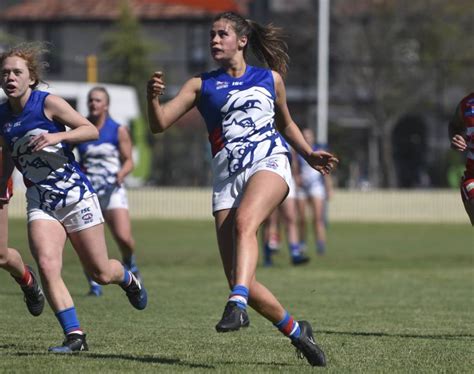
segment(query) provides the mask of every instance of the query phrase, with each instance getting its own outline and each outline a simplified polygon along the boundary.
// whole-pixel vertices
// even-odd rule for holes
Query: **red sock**
[[[14,278],[19,285],[24,287],[25,286],[29,286],[32,282],[32,277],[30,272],[28,268],[25,265],[24,269],[24,273],[21,278],[14,277]]]

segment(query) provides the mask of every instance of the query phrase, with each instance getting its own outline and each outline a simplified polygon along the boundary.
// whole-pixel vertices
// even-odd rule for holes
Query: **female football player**
[[[296,321],[265,286],[256,279],[258,252],[257,232],[260,225],[283,200],[288,192],[288,185],[291,175],[287,149],[281,136],[315,168],[324,174],[329,173],[338,161],[333,155],[324,151],[313,152],[311,146],[307,144],[288,111],[283,77],[287,69],[288,55],[279,30],[271,26],[265,27],[231,12],[226,12],[215,17],[210,32],[210,53],[220,68],[189,79],[174,98],[163,104],[159,98],[165,88],[163,72],[155,72],[148,83],[148,117],[150,129],[154,133],[163,132],[193,107],[197,107],[206,122],[213,158],[213,211],[218,244],[227,280],[231,290],[221,319],[215,327],[218,332],[234,331],[250,325],[246,309],[248,304],[277,327],[307,359],[311,365],[325,366],[325,355],[315,342],[310,324],[305,321]],[[245,59],[249,44],[260,60],[271,68],[262,68],[249,65]]]

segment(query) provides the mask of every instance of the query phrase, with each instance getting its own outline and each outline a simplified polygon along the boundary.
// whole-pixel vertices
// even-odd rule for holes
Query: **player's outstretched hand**
[[[451,148],[455,150],[461,151],[465,151],[467,148],[467,144],[465,139],[462,135],[456,134],[458,135],[454,135],[451,140]]]
[[[339,161],[334,155],[330,153],[325,151],[320,150],[318,151],[313,151],[311,155],[307,159],[308,164],[323,175],[326,175],[330,173],[338,163]]]
[[[154,98],[155,98],[160,95],[163,95],[166,87],[164,80],[164,76],[163,72],[159,71],[155,71],[147,84],[147,93],[149,97]]]

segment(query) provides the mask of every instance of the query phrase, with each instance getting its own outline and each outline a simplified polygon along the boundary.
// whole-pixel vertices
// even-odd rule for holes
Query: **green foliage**
[[[315,369],[297,359],[292,346],[270,323],[250,310],[250,328],[238,333],[216,334],[214,325],[220,317],[228,292],[217,251],[213,222],[143,220],[132,223],[137,244],[137,257],[149,294],[149,306],[143,311],[133,310],[119,286],[106,286],[102,298],[86,297],[87,285],[76,255],[70,247],[65,249],[63,276],[72,293],[82,325],[88,335],[90,351],[71,356],[56,356],[46,353],[47,346],[62,342],[61,331],[51,310],[47,306],[42,316],[34,318],[27,313],[19,288],[5,271],[0,271],[0,319],[2,326],[0,337],[0,372],[43,373],[61,373],[73,370],[90,373],[136,372],[197,373],[268,373],[272,372],[313,373]],[[286,308],[298,319],[307,319],[313,323],[316,338],[329,356],[327,372],[390,373],[466,373],[472,370],[474,329],[472,318],[474,303],[472,282],[473,278],[472,229],[468,225],[388,224],[351,224],[335,223],[330,225],[328,254],[318,258],[310,251],[312,261],[306,267],[291,267],[286,249],[274,256],[275,267],[258,269],[258,279],[272,290]],[[30,262],[24,221],[12,220],[10,226],[10,244],[23,250],[24,257]],[[110,256],[117,258],[119,253],[109,236]]]
[[[6,45],[11,46],[19,43],[23,40],[22,39],[16,36],[5,32],[1,30],[0,31],[0,45]]]
[[[133,142],[139,156],[139,160],[136,163],[133,172],[133,176],[139,178],[144,181],[148,180],[150,172],[151,164],[151,151],[147,141],[149,134],[148,126],[145,120],[141,117],[134,120],[131,127],[132,135]]]
[[[106,34],[104,38],[104,51],[105,58],[108,63],[107,67],[107,71],[110,75],[109,79],[111,82],[135,86],[139,92],[143,92],[144,83],[151,71],[151,67],[148,56],[151,49],[151,44],[142,37],[140,25],[137,19],[133,14],[130,8],[128,1],[122,1],[121,6],[121,15],[114,28],[114,30]]]

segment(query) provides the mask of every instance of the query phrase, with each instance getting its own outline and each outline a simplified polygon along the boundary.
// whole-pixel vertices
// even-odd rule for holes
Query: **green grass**
[[[328,354],[328,372],[391,373],[454,373],[471,372],[474,365],[474,234],[470,226],[397,224],[339,224],[331,224],[328,255],[320,259],[311,252],[312,262],[304,267],[291,267],[286,249],[276,255],[274,268],[258,268],[258,278],[272,290],[287,309],[297,318],[312,321],[317,339]],[[170,221],[134,221],[134,232],[138,246],[138,260],[149,294],[149,305],[145,311],[135,311],[117,286],[106,287],[102,298],[85,297],[87,286],[76,256],[70,246],[65,250],[63,275],[73,295],[82,325],[88,335],[89,352],[70,356],[57,356],[46,353],[47,347],[62,340],[61,330],[49,306],[39,318],[31,317],[27,312],[18,288],[5,271],[0,271],[0,372],[99,372],[103,373],[124,372],[267,373],[271,372],[308,373],[318,370],[297,359],[292,346],[271,324],[250,310],[251,327],[241,332],[217,335],[213,327],[220,317],[228,293],[218,257],[212,222]],[[25,258],[29,261],[24,221],[12,221],[10,228],[10,244],[21,248]],[[115,245],[111,242],[111,257],[119,256]]]

